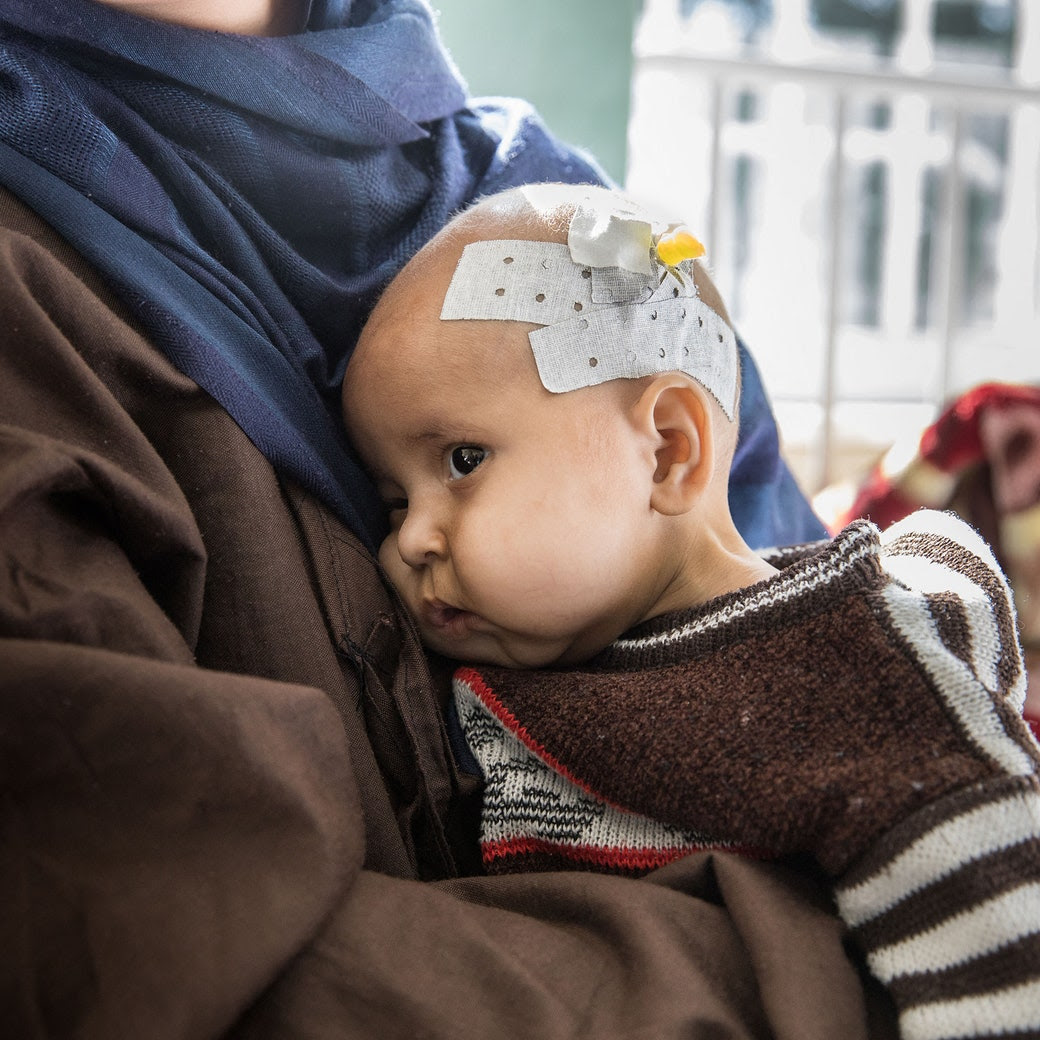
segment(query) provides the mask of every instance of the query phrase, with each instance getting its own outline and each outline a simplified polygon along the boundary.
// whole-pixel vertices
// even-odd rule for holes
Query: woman
[[[454,211],[474,196],[527,180],[601,180],[593,163],[556,142],[522,104],[471,104],[419,1],[157,0],[0,0],[0,330],[0,519],[5,566],[0,581],[0,762],[4,771],[2,1014],[9,1035],[487,1037],[735,1035],[867,1035],[863,993],[830,913],[778,871],[726,859],[692,858],[646,884],[605,877],[472,878],[472,793],[456,772],[441,725],[440,690],[369,555],[382,523],[377,503],[335,420],[335,389],[363,318],[382,285]],[[736,473],[746,534],[758,545],[819,530],[777,458],[774,429],[752,368],[745,368],[745,442]]]

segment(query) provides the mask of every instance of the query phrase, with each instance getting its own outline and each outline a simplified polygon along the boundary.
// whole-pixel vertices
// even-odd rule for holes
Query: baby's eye
[[[483,463],[487,454],[485,450],[479,447],[471,445],[462,445],[451,450],[449,458],[449,471],[451,479],[456,480],[466,476],[471,473]]]

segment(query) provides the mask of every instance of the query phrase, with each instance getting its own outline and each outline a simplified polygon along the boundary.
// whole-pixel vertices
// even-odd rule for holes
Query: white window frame
[[[750,298],[735,314],[738,330],[758,329],[748,340],[764,371],[792,463],[804,487],[810,494],[850,474],[850,466],[865,460],[847,449],[838,367],[840,347],[853,333],[842,319],[844,207],[852,165],[882,159],[889,167],[882,289],[883,321],[868,336],[856,332],[865,349],[884,359],[886,350],[907,353],[915,294],[906,264],[891,261],[912,248],[921,223],[921,188],[925,162],[941,170],[942,188],[934,234],[938,241],[929,344],[935,355],[927,378],[895,392],[865,390],[854,395],[857,405],[876,406],[879,417],[890,400],[917,405],[916,416],[933,417],[945,401],[975,383],[992,380],[1040,381],[1040,2],[1019,0],[1015,55],[1010,69],[968,67],[936,71],[930,29],[935,0],[904,0],[903,30],[893,60],[887,64],[807,60],[808,0],[775,0],[769,57],[750,57],[745,53],[705,53],[685,36],[676,0],[647,0],[637,35],[628,188],[649,202],[675,209],[702,229],[711,251],[727,220],[725,172],[734,155],[748,153],[747,126],[725,119],[725,103],[738,90],[772,88],[776,97],[789,88],[829,98],[830,120],[822,139],[801,136],[829,153],[827,182],[811,187],[828,205],[818,299],[809,316],[821,346],[810,362],[820,370],[806,374],[804,390],[772,392],[768,375],[768,316],[755,315],[756,301]],[[964,128],[973,114],[992,112],[1007,116],[1009,157],[1003,174],[1004,209],[995,251],[999,270],[993,297],[993,320],[987,327],[966,330],[959,309],[963,233],[962,190],[966,165],[983,161],[969,146]],[[885,131],[873,132],[848,124],[850,99],[890,98],[892,119]],[[697,91],[707,112],[708,139],[691,140],[684,119],[686,90]],[[935,134],[926,127],[934,112],[944,113],[948,130]],[[724,297],[730,297],[723,264],[716,276]],[[874,430],[872,445],[883,448],[888,430]],[[785,118],[781,101],[779,118],[801,119],[797,104]],[[799,428],[792,417],[814,415]],[[785,363],[798,366],[803,361],[794,353]],[[900,140],[915,144],[900,153]]]

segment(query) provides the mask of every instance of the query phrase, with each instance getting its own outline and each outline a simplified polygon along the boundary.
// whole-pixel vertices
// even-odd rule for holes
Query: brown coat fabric
[[[843,954],[843,933],[825,897],[780,870],[723,857],[695,856],[641,881],[582,874],[461,878],[472,859],[464,796],[443,736],[440,690],[368,555],[324,506],[282,482],[224,411],[152,348],[84,262],[11,196],[0,201],[0,885],[0,1020],[4,1037],[161,1038],[481,1038],[860,1037],[889,1035],[892,1019],[882,998],[865,1000],[856,966]]]

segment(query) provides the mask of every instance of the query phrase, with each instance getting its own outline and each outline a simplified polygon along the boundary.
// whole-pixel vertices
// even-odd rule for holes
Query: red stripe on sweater
[[[661,867],[689,855],[700,852],[724,852],[754,858],[761,858],[761,854],[746,848],[721,844],[701,844],[663,849],[616,846],[594,846],[586,844],[567,845],[536,838],[516,838],[481,843],[483,860],[486,865],[500,859],[540,854],[558,857],[570,861],[615,869],[647,871]]]
[[[479,701],[513,734],[544,763],[579,788],[600,801],[626,812],[632,812],[606,798],[572,773],[540,744],[501,701],[476,670],[470,667],[461,667],[455,673],[455,678],[465,684]]]

